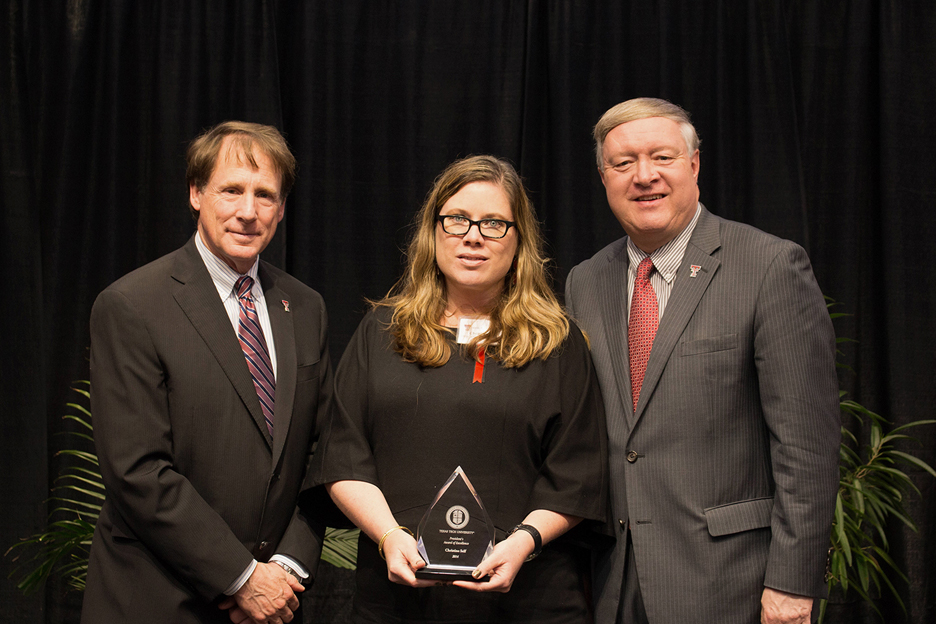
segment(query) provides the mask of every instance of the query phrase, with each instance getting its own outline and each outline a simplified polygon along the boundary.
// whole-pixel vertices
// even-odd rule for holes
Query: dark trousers
[[[622,596],[619,605],[619,610],[617,620],[618,624],[649,624],[644,606],[640,589],[634,552],[630,529],[626,530],[627,548],[627,556],[623,578]]]

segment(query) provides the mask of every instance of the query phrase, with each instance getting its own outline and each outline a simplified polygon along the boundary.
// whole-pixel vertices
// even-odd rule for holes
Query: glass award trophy
[[[477,493],[459,465],[438,492],[432,503],[420,521],[417,532],[417,544],[419,552],[428,565],[416,572],[416,578],[446,581],[464,580],[468,581],[485,580],[472,578],[471,573],[481,561],[492,552],[495,535],[494,527]]]

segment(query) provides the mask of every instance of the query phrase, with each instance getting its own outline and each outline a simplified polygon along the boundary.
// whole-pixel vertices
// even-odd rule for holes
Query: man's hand
[[[259,624],[280,624],[292,622],[294,616],[294,612],[299,606],[299,600],[296,594],[305,590],[301,584],[281,567],[273,563],[258,563],[254,571],[245,584],[232,596],[220,603],[219,608],[230,609],[229,615],[232,622],[255,622]]]
[[[811,597],[796,595],[765,587],[762,597],[762,603],[761,624],[809,624],[813,601]]]

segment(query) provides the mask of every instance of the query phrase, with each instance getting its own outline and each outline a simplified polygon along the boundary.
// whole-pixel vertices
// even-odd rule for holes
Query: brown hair
[[[191,143],[187,151],[187,165],[186,180],[189,187],[193,185],[200,191],[204,190],[216,166],[224,138],[232,135],[234,139],[231,149],[245,158],[252,167],[257,168],[258,166],[253,150],[258,149],[272,160],[274,168],[280,177],[280,203],[284,202],[296,180],[296,160],[280,132],[272,126],[240,121],[225,121],[204,132]],[[199,212],[191,208],[192,217],[197,221]]]
[[[393,309],[390,328],[395,340],[395,347],[405,361],[416,362],[424,366],[442,366],[449,360],[451,353],[448,330],[440,323],[446,304],[446,283],[437,267],[435,243],[436,218],[445,203],[464,186],[473,182],[489,182],[503,189],[509,201],[518,238],[517,254],[514,265],[504,278],[504,288],[493,309],[489,311],[491,323],[489,330],[466,345],[467,353],[476,354],[481,347],[505,367],[520,367],[536,358],[545,359],[562,344],[569,331],[569,323],[550,286],[543,249],[543,237],[531,202],[515,169],[506,161],[492,156],[482,155],[468,157],[451,164],[438,176],[415,220],[415,229],[407,249],[405,273],[384,299],[371,304]]]

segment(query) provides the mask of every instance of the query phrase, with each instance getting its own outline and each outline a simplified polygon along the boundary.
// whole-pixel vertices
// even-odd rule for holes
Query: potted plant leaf
[[[906,496],[911,492],[921,495],[905,468],[916,468],[936,477],[936,471],[924,461],[900,449],[900,445],[916,440],[906,432],[914,427],[936,423],[936,419],[916,420],[897,427],[880,415],[851,400],[841,390],[840,403],[843,420],[839,465],[840,475],[826,576],[830,594],[846,600],[852,593],[867,602],[881,616],[874,599],[886,589],[906,613],[906,608],[891,575],[908,582],[907,577],[890,555],[886,529],[889,519],[894,518],[916,533],[918,528],[905,509]],[[867,431],[860,441],[849,427],[855,419]],[[822,600],[820,608],[820,622],[824,621],[828,600]],[[829,312],[833,319],[846,315],[841,313]],[[837,338],[837,343],[854,342],[847,338]],[[827,297],[829,308],[838,304]],[[850,370],[846,365],[838,364],[841,368]]]

